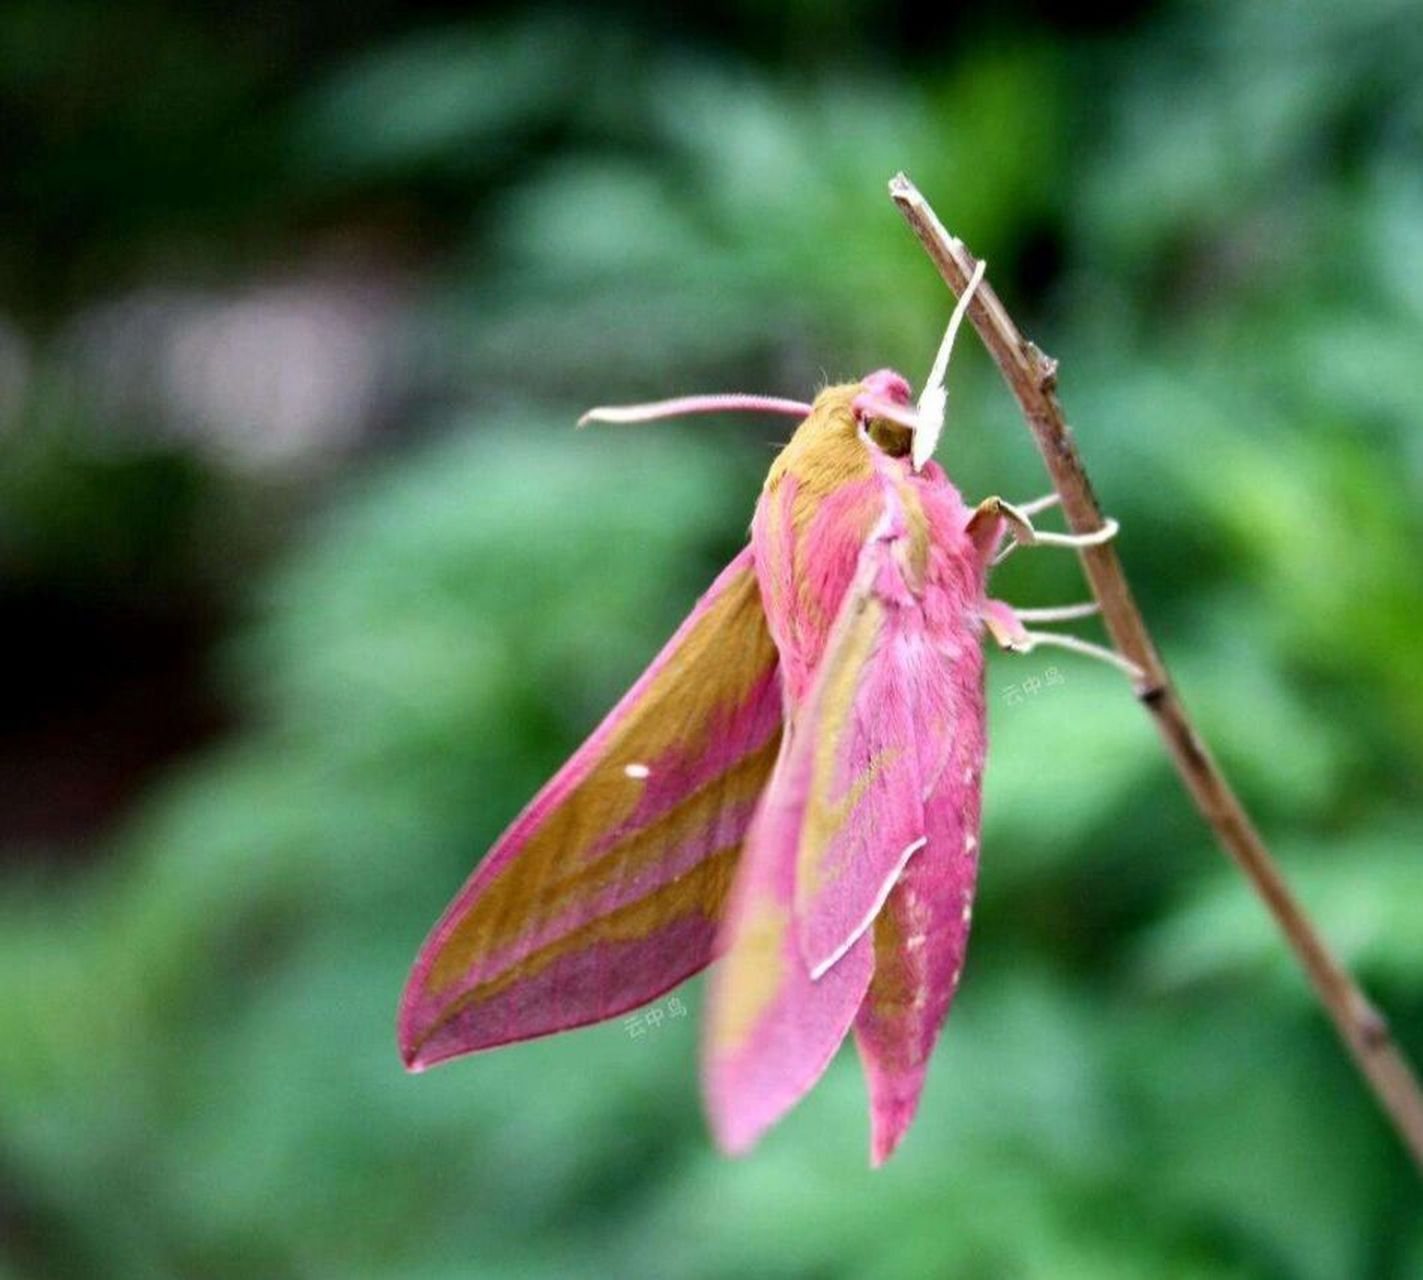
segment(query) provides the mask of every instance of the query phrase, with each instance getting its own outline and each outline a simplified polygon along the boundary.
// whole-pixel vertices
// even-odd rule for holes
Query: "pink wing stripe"
[[[788,776],[784,756],[748,836],[725,925],[724,958],[711,975],[704,1062],[704,1092],[712,1131],[721,1148],[735,1155],[746,1151],[816,1083],[840,1046],[864,997],[873,970],[873,946],[867,934],[819,981],[812,980],[800,955],[792,920],[796,843],[803,815],[804,781]]]

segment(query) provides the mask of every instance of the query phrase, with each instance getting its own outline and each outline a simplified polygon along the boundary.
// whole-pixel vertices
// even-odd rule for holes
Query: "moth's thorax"
[[[824,498],[845,483],[870,477],[874,470],[874,461],[860,436],[852,402],[861,389],[859,383],[826,388],[815,400],[810,413],[772,464],[766,483],[766,493],[776,491],[787,477],[794,478],[802,507]]]
[[[818,396],[809,415],[771,467],[751,528],[756,567],[771,633],[781,653],[788,693],[793,703],[805,695],[843,597],[855,573],[860,550],[885,513],[888,485],[904,520],[903,556],[908,580],[927,608],[972,628],[983,589],[982,571],[966,534],[968,513],[959,494],[936,463],[914,473],[905,449],[887,451],[876,442],[875,423],[862,432],[851,405],[864,383],[827,388]]]

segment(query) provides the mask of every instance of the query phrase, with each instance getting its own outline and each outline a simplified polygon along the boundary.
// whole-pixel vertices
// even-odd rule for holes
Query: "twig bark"
[[[1333,954],[1296,898],[1180,702],[1136,605],[1113,543],[1081,549],[1084,569],[1115,648],[1145,673],[1136,686],[1137,697],[1153,717],[1181,779],[1222,846],[1248,878],[1281,929],[1352,1056],[1419,1169],[1423,1172],[1423,1091],[1412,1068],[1395,1043],[1386,1022]],[[987,281],[978,284],[967,313],[1018,401],[1056,489],[1069,527],[1078,534],[1100,529],[1103,517],[1055,392],[1058,365],[1022,335]],[[923,196],[904,174],[890,180],[890,195],[955,297],[961,296],[978,264],[962,243],[946,231]]]

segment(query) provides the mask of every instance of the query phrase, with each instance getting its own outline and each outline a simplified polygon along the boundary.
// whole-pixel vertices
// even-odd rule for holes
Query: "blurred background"
[[[573,432],[588,404],[725,388],[798,396],[887,363],[923,378],[951,303],[884,191],[904,167],[975,250],[1026,330],[1062,362],[1062,392],[1139,595],[1189,703],[1325,931],[1423,1057],[1423,573],[1423,26],[1416,3],[1117,3],[1096,14],[1026,2],[985,9],[826,2],[467,8],[374,1],[240,6],[11,0],[0,7],[0,624],[6,647],[0,741],[0,1275],[19,1277],[960,1277],[1383,1278],[1423,1276],[1419,1186],[1259,907],[1210,842],[1121,680],[1066,654],[990,661],[991,751],[980,905],[966,982],[902,1153],[871,1175],[862,1087],[852,1052],[749,1160],[715,1156],[698,1110],[695,983],[637,1035],[618,1022],[405,1077],[393,1047],[394,1003],[420,938],[490,842],[628,684],[743,538],[761,477],[787,424],[749,418]],[[974,340],[960,341],[942,458],[967,495],[1034,496],[1046,483],[1010,397]],[[1005,565],[995,590],[1022,605],[1082,598],[1071,558],[1046,551]]]

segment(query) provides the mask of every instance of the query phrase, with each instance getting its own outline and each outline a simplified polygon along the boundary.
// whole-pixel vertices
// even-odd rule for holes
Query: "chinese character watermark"
[[[688,1012],[687,1006],[679,996],[674,995],[661,1002],[632,1015],[625,1017],[622,1021],[629,1037],[636,1038],[643,1036],[651,1029],[660,1028],[667,1019],[679,1019],[687,1016]]]
[[[1065,684],[1065,677],[1057,666],[1050,666],[1040,676],[1030,676],[1018,684],[1006,686],[1002,691],[1003,698],[1010,705],[1017,705],[1023,703],[1025,697],[1036,697],[1045,687]]]

